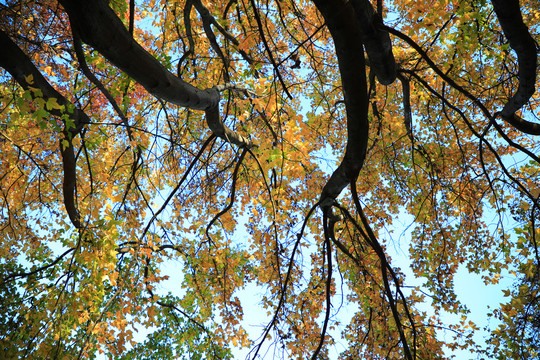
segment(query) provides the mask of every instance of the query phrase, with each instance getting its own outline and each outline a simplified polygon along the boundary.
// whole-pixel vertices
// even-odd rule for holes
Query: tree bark
[[[368,102],[366,71],[361,27],[350,2],[346,0],[313,0],[316,6],[323,16],[333,38],[339,65],[347,119],[347,143],[344,157],[340,165],[334,172],[323,189],[320,200],[320,205],[323,211],[327,211],[341,192],[347,185],[356,180],[365,160],[369,131],[368,110],[369,100]]]
[[[510,47],[516,52],[519,66],[518,73],[519,84],[516,92],[506,103],[500,113],[501,117],[519,130],[531,134],[540,135],[540,125],[527,121],[515,116],[515,112],[527,103],[535,91],[537,60],[536,44],[523,20],[520,9],[519,0],[492,0],[492,4],[505,36],[508,39]]]
[[[391,41],[388,32],[382,29],[379,25],[382,25],[382,14],[377,14],[369,0],[350,0],[352,6],[359,25],[361,29],[361,38],[367,54],[370,68],[374,71],[380,83],[384,85],[389,85],[395,81],[397,74],[397,68],[393,54]]]

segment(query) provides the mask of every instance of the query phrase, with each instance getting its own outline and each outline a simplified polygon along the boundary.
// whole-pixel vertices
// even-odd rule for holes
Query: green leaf
[[[49,110],[59,110],[63,111],[65,107],[61,105],[59,105],[56,98],[49,98],[46,103],[46,109]]]

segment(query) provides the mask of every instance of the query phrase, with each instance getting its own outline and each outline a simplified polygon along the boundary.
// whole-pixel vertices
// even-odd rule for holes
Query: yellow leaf
[[[25,76],[25,80],[28,84],[32,84],[34,83],[33,74],[29,74],[31,75]]]

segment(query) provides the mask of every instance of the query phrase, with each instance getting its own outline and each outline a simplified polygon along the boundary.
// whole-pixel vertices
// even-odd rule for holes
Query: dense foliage
[[[533,0],[370,1],[366,0],[109,0],[10,0],[0,3],[0,359],[65,359],[105,357],[121,359],[229,359],[239,348],[250,349],[249,358],[308,358],[431,359],[448,357],[454,349],[466,349],[488,358],[536,358],[540,345],[540,258],[538,254],[540,177],[537,60],[540,37],[540,2]],[[482,276],[486,284],[497,283],[502,275],[513,275],[516,286],[505,290],[508,302],[495,309],[487,343],[474,343],[477,327],[454,292],[454,274],[463,267]],[[397,244],[390,229],[401,219],[410,219],[410,268],[424,286],[411,287],[403,271],[393,265],[386,249]],[[457,322],[449,322],[444,313],[456,314]],[[133,337],[143,328],[144,340]],[[437,336],[443,330],[453,336]]]

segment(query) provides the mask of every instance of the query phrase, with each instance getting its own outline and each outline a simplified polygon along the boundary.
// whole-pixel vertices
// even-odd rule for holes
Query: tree
[[[539,95],[535,92],[540,11],[538,1],[431,1],[303,0],[155,1],[9,0],[0,5],[0,79],[2,108],[0,121],[1,277],[2,311],[2,358],[92,358],[101,353],[117,358],[233,358],[233,348],[251,348],[250,358],[262,358],[266,346],[272,342],[276,358],[327,358],[337,339],[335,331],[344,320],[341,358],[444,359],[444,349],[462,348],[496,358],[534,358],[538,347],[538,198],[540,193],[537,110]],[[496,283],[504,271],[519,273],[515,289],[507,291],[510,301],[495,312],[503,325],[493,329],[486,347],[471,338],[477,328],[453,291],[453,279],[460,266],[482,275],[487,283]],[[410,268],[425,286],[410,288],[403,272],[393,265],[386,249],[394,241],[386,229],[407,213],[411,218]],[[254,339],[242,321],[247,309],[239,291],[248,286],[259,289],[259,305],[269,316]],[[183,280],[167,289],[163,268],[174,265]],[[449,324],[438,314],[440,310],[461,315],[461,322]],[[133,341],[134,330],[144,327],[151,331],[143,343]],[[436,336],[439,329],[452,330],[456,338],[447,343]],[[344,304],[355,309],[349,321],[338,310]],[[435,313],[421,311],[418,305],[428,301]]]

